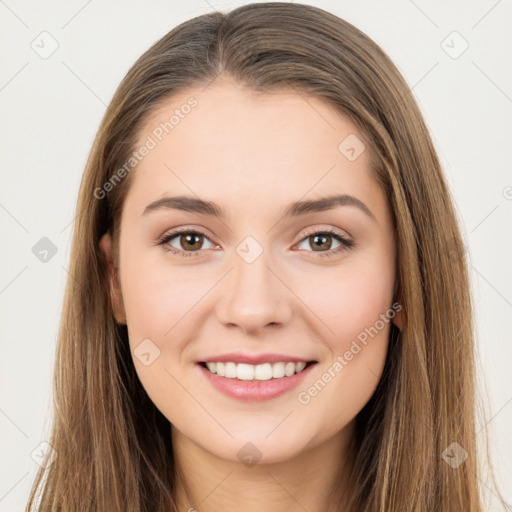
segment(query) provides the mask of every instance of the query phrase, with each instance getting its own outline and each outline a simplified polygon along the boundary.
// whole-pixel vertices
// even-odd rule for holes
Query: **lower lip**
[[[201,370],[212,386],[226,395],[240,400],[249,401],[262,401],[271,399],[281,395],[294,388],[300,384],[316,363],[307,366],[304,370],[289,377],[285,377],[263,381],[246,381],[235,378],[222,377],[212,373],[201,365],[198,365]]]

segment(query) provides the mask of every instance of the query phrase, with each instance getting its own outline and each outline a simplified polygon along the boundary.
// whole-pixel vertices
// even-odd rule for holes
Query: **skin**
[[[296,394],[307,389],[350,348],[352,341],[392,306],[395,281],[395,241],[391,215],[384,193],[370,173],[368,150],[351,162],[337,148],[349,133],[365,140],[354,124],[321,100],[288,90],[260,94],[221,77],[205,89],[191,88],[169,99],[146,123],[140,132],[140,143],[192,95],[199,103],[138,165],[122,211],[118,269],[114,264],[109,233],[100,241],[114,276],[116,319],[127,324],[132,353],[145,338],[159,348],[161,354],[147,367],[134,355],[135,369],[150,398],[172,424],[171,432],[178,468],[189,491],[179,484],[180,509],[215,510],[326,511],[328,494],[339,480],[345,486],[354,434],[354,419],[373,394],[383,370],[388,345],[389,323],[306,405],[299,403]],[[220,394],[203,376],[195,361],[240,349],[253,353],[276,352],[318,361],[302,385],[278,397],[262,402],[245,402]],[[283,209],[292,202],[317,198],[335,193],[349,194],[364,202],[375,217],[375,221],[355,206],[338,206],[331,210],[282,220]],[[161,209],[142,216],[145,206],[164,196],[185,194],[216,202],[228,213],[224,220],[202,214]],[[192,257],[180,257],[155,244],[161,236],[180,226],[202,230],[209,238],[200,238]],[[356,243],[329,258],[320,256],[307,232],[313,228],[335,230]],[[252,236],[264,250],[250,265],[235,250],[248,235]],[[249,441],[263,454],[257,464],[247,467],[236,454]],[[186,252],[186,241],[177,236],[167,244]],[[332,245],[331,252],[341,245],[335,238],[328,238]],[[401,326],[400,314],[393,321]]]

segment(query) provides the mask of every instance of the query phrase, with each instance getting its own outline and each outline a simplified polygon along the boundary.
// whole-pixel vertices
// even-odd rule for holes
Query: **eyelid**
[[[353,238],[348,232],[344,232],[338,228],[331,226],[326,225],[324,226],[320,225],[316,225],[310,228],[306,228],[305,232],[301,236],[299,242],[306,238],[315,234],[326,233],[338,236],[350,242]]]
[[[195,251],[186,251],[178,249],[168,245],[169,242],[176,237],[182,234],[197,234],[202,236],[208,240],[214,245],[218,246],[218,244],[213,240],[211,236],[205,233],[202,229],[189,226],[185,226],[187,227],[178,228],[165,233],[157,239],[155,245],[160,245],[164,246],[164,250],[174,253],[179,255],[190,256],[198,255],[203,250]]]
[[[341,253],[353,248],[356,244],[352,237],[348,237],[337,229],[332,227],[325,228],[316,226],[302,236],[300,240],[295,245],[301,244],[308,238],[317,234],[324,234],[336,239],[340,243],[339,247],[325,251],[304,251],[308,253],[315,253],[315,256],[327,258],[336,256]]]
[[[323,256],[327,257],[336,255],[341,251],[348,250],[356,244],[351,236],[348,237],[336,228],[330,227],[322,227],[317,226],[306,229],[306,232],[301,235],[301,238],[292,246],[295,246],[303,242],[308,238],[316,234],[326,234],[338,240],[341,245],[334,249],[330,249],[326,251],[304,251],[314,253],[321,257]],[[169,246],[167,246],[170,241],[176,237],[184,233],[191,234],[197,234],[203,236],[213,244],[219,246],[213,239],[200,228],[189,226],[185,226],[165,233],[158,238],[155,245],[160,245],[164,246],[164,250],[171,252],[179,256],[197,256],[204,250],[192,251],[186,251]]]

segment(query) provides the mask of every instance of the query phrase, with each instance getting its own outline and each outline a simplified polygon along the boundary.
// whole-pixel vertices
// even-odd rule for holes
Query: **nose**
[[[255,261],[248,263],[237,254],[234,254],[233,269],[223,282],[221,293],[222,297],[217,304],[216,309],[218,319],[226,326],[231,327],[235,326],[239,328],[246,334],[258,334],[270,328],[286,324],[290,320],[292,313],[292,300],[293,295],[284,283],[285,281],[275,269],[271,267],[264,251]]]

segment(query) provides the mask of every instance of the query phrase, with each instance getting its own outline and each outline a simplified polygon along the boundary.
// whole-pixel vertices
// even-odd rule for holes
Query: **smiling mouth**
[[[302,372],[307,368],[317,363],[317,361],[301,362],[296,363],[283,361],[274,363],[266,363],[255,365],[245,363],[225,362],[200,362],[199,365],[208,370],[209,372],[218,376],[241,381],[265,381],[274,380],[291,377]]]

